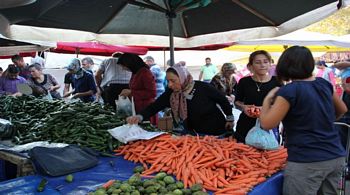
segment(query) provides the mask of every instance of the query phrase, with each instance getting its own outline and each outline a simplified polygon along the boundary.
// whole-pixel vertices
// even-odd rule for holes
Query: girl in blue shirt
[[[260,118],[261,126],[265,129],[270,129],[274,127],[282,120],[286,134],[286,146],[288,153],[288,159],[284,174],[283,194],[287,195],[304,194],[302,195],[331,194],[338,194],[337,187],[345,160],[345,151],[341,144],[339,133],[333,126],[334,121],[347,111],[346,106],[335,93],[331,84],[322,78],[315,78],[312,74],[314,67],[314,59],[309,49],[299,46],[293,46],[285,51],[279,59],[276,69],[277,76],[281,81],[290,82],[284,86],[271,90],[264,99]]]

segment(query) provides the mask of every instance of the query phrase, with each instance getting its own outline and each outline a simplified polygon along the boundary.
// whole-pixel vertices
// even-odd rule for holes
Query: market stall
[[[137,164],[123,159],[122,157],[111,158],[105,157],[101,157],[98,166],[85,171],[74,173],[74,181],[68,184],[65,180],[65,176],[57,177],[50,177],[38,175],[28,176],[18,178],[6,181],[0,183],[0,194],[6,194],[10,193],[17,194],[23,194],[36,193],[36,189],[42,178],[45,177],[48,181],[45,191],[41,194],[85,194],[96,189],[99,186],[111,179],[127,180],[133,173],[133,169]],[[249,193],[251,195],[276,194],[281,194],[283,179],[282,171],[272,176],[263,183],[257,186]]]
[[[13,136],[14,144],[32,144],[36,142],[48,140],[60,143],[75,144],[95,149],[103,154],[112,154],[112,149],[118,156],[113,158],[99,157],[97,166],[78,172],[71,172],[74,176],[74,182],[70,183],[65,182],[66,175],[55,177],[43,176],[36,165],[35,176],[28,176],[17,171],[18,178],[0,183],[0,193],[29,192],[35,191],[40,179],[44,177],[49,181],[45,193],[56,190],[63,194],[83,192],[84,193],[95,190],[99,186],[111,179],[127,180],[133,173],[133,169],[140,163],[147,168],[143,173],[146,177],[161,171],[167,171],[160,168],[153,169],[154,160],[149,155],[145,161],[138,161],[134,158],[137,152],[133,149],[141,150],[139,143],[144,147],[142,151],[148,150],[149,154],[156,156],[159,148],[155,147],[150,148],[149,143],[160,145],[160,149],[166,146],[161,142],[174,142],[170,145],[176,144],[175,148],[169,148],[164,155],[189,149],[194,154],[189,158],[185,158],[186,163],[197,163],[194,158],[198,158],[211,150],[212,143],[218,150],[220,142],[227,146],[223,149],[225,154],[222,158],[227,161],[226,178],[228,183],[231,177],[238,182],[246,174],[262,167],[266,169],[253,177],[258,179],[247,186],[248,191],[258,184],[264,182],[249,193],[263,194],[262,192],[271,191],[271,194],[279,194],[282,186],[282,173],[274,174],[282,167],[285,161],[285,149],[280,148],[275,155],[273,152],[260,151],[249,146],[237,143],[231,138],[219,139],[213,136],[198,137],[194,136],[177,136],[172,140],[172,136],[165,135],[146,141],[137,141],[120,148],[121,143],[111,137],[107,130],[124,123],[117,114],[97,104],[84,104],[77,102],[52,101],[23,97],[19,98],[5,97],[0,98],[0,102],[5,106],[1,108],[2,118],[10,118],[16,128],[16,132],[7,132]],[[26,154],[15,151],[9,152],[4,147],[0,156],[0,160],[15,163],[21,168],[30,164]],[[277,164],[270,163],[274,166],[266,166],[268,161],[275,158],[279,151],[283,153]],[[224,171],[222,162],[220,163],[211,168]],[[168,170],[169,175],[179,176],[175,167],[172,171]],[[177,161],[181,155],[185,157],[184,153],[180,152],[177,156],[173,156],[173,162]],[[196,184],[192,181],[183,183],[186,188]],[[196,146],[199,144],[203,146],[203,151],[201,154]],[[244,154],[245,163],[239,162],[239,158]],[[225,187],[218,182],[217,191]],[[142,126],[150,131],[155,130],[146,125]],[[208,159],[215,163],[220,159]],[[260,162],[259,155],[266,162]],[[204,188],[210,189],[206,185],[203,179]],[[16,161],[10,161],[8,155]],[[82,119],[89,119],[90,124]],[[177,181],[184,180],[178,176]],[[32,156],[31,161],[37,160]],[[145,156],[142,152],[139,157]],[[189,140],[185,142],[182,144],[182,140]],[[198,168],[205,168],[203,165]],[[31,151],[34,149],[26,149]]]

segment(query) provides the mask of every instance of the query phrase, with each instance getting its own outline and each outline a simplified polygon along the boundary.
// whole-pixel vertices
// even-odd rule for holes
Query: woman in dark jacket
[[[220,135],[225,133],[228,131],[232,133],[233,122],[232,107],[224,95],[217,90],[212,85],[198,81],[193,81],[192,76],[184,66],[175,65],[166,71],[166,77],[168,81],[168,88],[156,101],[140,112],[140,115],[127,118],[128,123],[133,124],[141,122],[143,118],[146,118],[167,107],[171,107],[175,125],[184,127],[182,133],[199,134]]]

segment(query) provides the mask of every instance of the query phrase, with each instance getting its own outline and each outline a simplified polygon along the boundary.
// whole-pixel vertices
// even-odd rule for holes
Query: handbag
[[[246,144],[259,149],[269,150],[273,150],[278,149],[279,145],[272,130],[265,130],[261,128],[259,119],[257,119],[254,127],[250,129],[245,139],[245,142]]]
[[[98,153],[88,148],[80,147],[76,145],[70,145],[65,147],[59,148],[35,147],[29,151],[29,155],[32,161],[37,172],[46,175],[55,176],[59,176],[68,174],[80,171],[96,166],[98,163]]]

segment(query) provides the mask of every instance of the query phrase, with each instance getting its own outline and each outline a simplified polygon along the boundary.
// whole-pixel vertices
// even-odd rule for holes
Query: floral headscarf
[[[170,102],[171,108],[175,118],[176,122],[179,122],[181,118],[181,120],[185,120],[187,117],[187,106],[186,97],[193,88],[194,84],[193,78],[192,76],[186,68],[187,67],[177,64],[173,66],[170,68],[174,69],[177,73],[179,77],[181,85],[181,91],[175,92],[175,91],[171,94],[170,98]]]

